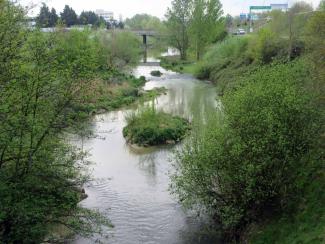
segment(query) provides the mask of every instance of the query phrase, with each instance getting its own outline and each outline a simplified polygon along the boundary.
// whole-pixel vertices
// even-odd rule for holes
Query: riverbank
[[[175,177],[174,189],[182,200],[188,205],[200,203],[209,209],[223,225],[225,236],[229,241],[236,239],[241,242],[256,243],[322,243],[324,239],[325,214],[324,199],[324,172],[322,166],[323,156],[321,143],[325,142],[319,117],[323,117],[323,106],[321,93],[324,89],[323,76],[323,66],[315,62],[312,53],[308,52],[303,53],[295,46],[288,61],[286,40],[276,38],[266,30],[252,36],[230,38],[211,47],[201,61],[196,63],[180,61],[170,57],[163,59],[162,65],[171,70],[194,74],[197,78],[210,80],[216,84],[219,94],[224,94],[223,102],[226,121],[214,120],[199,138],[200,145],[193,139],[188,149],[183,150],[179,163],[178,173]],[[224,184],[214,196],[215,182],[206,175],[212,176],[218,171],[217,183]],[[288,171],[279,166],[283,161],[293,169]],[[296,124],[306,113],[310,114],[301,120],[302,128]],[[196,165],[200,165],[200,173],[191,168]],[[302,145],[309,150],[296,152]],[[307,129],[313,131],[304,135],[299,133]],[[203,185],[198,191],[193,190],[199,183]],[[270,188],[275,189],[271,194]],[[225,199],[232,199],[228,203]],[[287,148],[291,143],[293,147]]]
[[[117,72],[106,80],[102,79],[95,79],[89,82],[88,87],[81,92],[72,107],[74,114],[71,119],[80,121],[73,127],[77,128],[80,127],[83,131],[83,123],[88,121],[93,115],[100,114],[138,103],[143,103],[147,101],[155,99],[158,96],[166,93],[166,89],[164,87],[156,88],[149,90],[142,89],[147,81],[144,76],[137,78],[132,75],[128,75],[124,73]]]
[[[161,61],[160,64],[164,69],[169,70],[183,74],[185,73],[195,75],[196,73],[197,67],[198,67],[196,62],[192,61],[184,61],[180,60],[179,56],[165,56],[163,57],[159,57],[160,61]]]

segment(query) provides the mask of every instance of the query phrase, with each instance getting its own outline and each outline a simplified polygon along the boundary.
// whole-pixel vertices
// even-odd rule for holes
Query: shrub
[[[297,62],[292,64],[268,66],[259,70],[242,81],[236,89],[226,93],[223,100],[224,110],[224,115],[212,120],[198,138],[192,139],[177,155],[176,172],[173,176],[172,189],[187,206],[195,206],[201,203],[219,219],[225,231],[231,234],[236,234],[249,222],[258,218],[264,211],[285,208],[298,193],[300,188],[306,181],[306,177],[313,166],[309,160],[311,151],[318,137],[320,120],[312,104],[312,98],[300,87],[308,75],[302,62]]]
[[[287,56],[287,48],[289,45],[287,41],[281,39],[273,32],[267,28],[263,28],[252,38],[250,43],[248,47],[248,53],[253,60],[262,64],[267,64],[271,63],[274,59],[278,58],[282,58]]]
[[[250,38],[248,37],[230,37],[224,41],[216,44],[210,47],[203,59],[196,70],[195,76],[200,79],[209,79],[213,81],[218,82],[223,81],[222,74],[219,72],[225,70],[227,74],[228,68],[231,74],[233,71],[233,65],[240,63],[250,63],[252,62],[247,60],[248,56],[246,54],[247,48]],[[228,79],[228,74],[224,76],[226,81]]]

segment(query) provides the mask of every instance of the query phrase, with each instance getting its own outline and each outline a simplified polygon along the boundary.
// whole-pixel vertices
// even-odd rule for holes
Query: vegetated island
[[[162,71],[156,70],[153,71],[152,70],[150,74],[153,76],[158,77],[160,77],[164,74],[160,72]]]
[[[148,107],[141,110],[130,114],[126,117],[127,125],[123,130],[123,135],[129,143],[144,147],[162,145],[171,144],[175,144],[183,139],[189,130],[190,128],[190,123],[186,119],[176,116],[171,115],[161,111],[157,111],[154,107]]]

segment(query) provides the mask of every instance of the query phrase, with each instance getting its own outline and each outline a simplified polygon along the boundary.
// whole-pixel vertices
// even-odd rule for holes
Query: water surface
[[[146,243],[151,244],[183,244],[187,243],[203,244],[218,243],[218,235],[214,234],[207,230],[210,226],[207,218],[197,218],[194,213],[185,211],[168,190],[169,182],[168,174],[172,169],[173,147],[167,146],[141,150],[130,147],[125,141],[122,134],[122,130],[125,125],[125,115],[130,112],[130,108],[111,112],[95,117],[92,125],[98,137],[84,141],[84,148],[91,152],[90,160],[94,162],[92,166],[95,180],[85,187],[87,193],[89,197],[81,203],[84,207],[97,209],[111,220],[115,227],[105,230],[106,238],[96,236],[91,239],[78,238],[74,243],[91,243],[100,242],[105,243],[128,244]],[[179,74],[164,70],[160,67],[139,66],[133,73],[137,76],[145,75],[149,81],[145,84],[145,89],[165,86],[168,90],[167,94],[159,97],[154,101],[157,108],[173,114],[181,116],[190,120],[195,116],[204,117],[208,110],[216,108],[216,95],[214,87],[207,83],[199,81],[188,75]],[[161,78],[152,77],[149,72],[153,70],[159,70],[164,74]]]

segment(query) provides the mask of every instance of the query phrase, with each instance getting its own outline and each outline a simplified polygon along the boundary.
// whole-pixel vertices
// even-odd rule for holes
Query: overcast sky
[[[138,13],[147,13],[158,17],[163,18],[167,8],[170,6],[171,0],[21,0],[22,5],[33,3],[39,6],[41,2],[45,2],[48,6],[53,7],[60,13],[66,4],[70,6],[75,9],[78,14],[84,10],[90,10],[103,9],[109,11],[113,11],[116,19],[118,19],[121,14],[123,18],[131,17]],[[221,0],[223,5],[223,9],[225,14],[238,15],[243,12],[247,13],[250,5],[268,5],[271,3],[287,3],[291,4],[297,1],[297,0],[235,0]],[[310,3],[316,8],[321,0],[305,0],[306,2]],[[33,15],[36,15],[40,9],[35,7]]]

